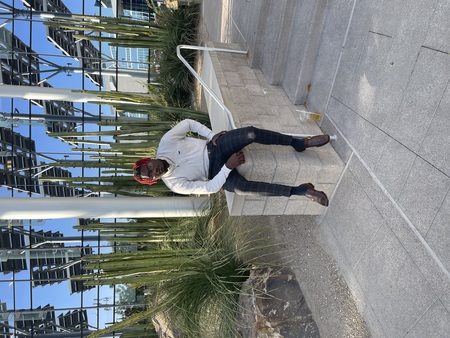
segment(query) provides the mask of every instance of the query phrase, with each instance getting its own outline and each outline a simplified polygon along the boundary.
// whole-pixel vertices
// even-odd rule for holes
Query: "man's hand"
[[[216,141],[219,137],[226,133],[226,131],[222,131],[218,133],[213,136],[212,140],[212,144],[215,146],[217,146]]]
[[[242,151],[239,151],[235,153],[227,160],[226,164],[225,164],[228,169],[234,169],[245,162],[245,157]]]

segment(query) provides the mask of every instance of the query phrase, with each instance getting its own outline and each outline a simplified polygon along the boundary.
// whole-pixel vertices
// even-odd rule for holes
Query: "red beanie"
[[[137,175],[135,170],[140,167],[147,164],[151,159],[152,158],[144,158],[137,161],[136,162],[133,166],[133,170],[134,178],[137,182],[148,185],[152,185],[157,183],[158,181],[159,180],[154,180],[150,178],[146,178],[144,179]]]

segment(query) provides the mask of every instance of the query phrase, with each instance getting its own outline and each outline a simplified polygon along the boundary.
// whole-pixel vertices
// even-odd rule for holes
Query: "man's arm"
[[[180,122],[176,125],[163,136],[163,138],[168,138],[172,140],[176,140],[184,138],[188,132],[193,132],[198,134],[210,140],[214,137],[214,133],[210,129],[198,122],[190,119],[185,119]]]
[[[176,177],[172,176],[168,177],[162,177],[162,179],[169,189],[176,193],[181,194],[187,195],[194,194],[198,194],[202,195],[215,193],[219,191],[225,183],[226,180],[231,170],[224,165],[217,175],[212,179],[208,181],[195,181],[189,180],[184,177]]]

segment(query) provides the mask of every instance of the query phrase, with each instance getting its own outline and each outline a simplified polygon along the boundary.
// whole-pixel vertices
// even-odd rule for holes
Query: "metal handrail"
[[[203,87],[226,113],[231,127],[233,129],[237,129],[231,112],[225,105],[222,101],[205,82],[185,59],[181,54],[181,49],[187,49],[203,51],[224,52],[239,54],[247,54],[247,51],[236,50],[219,48],[206,47],[200,46],[182,45],[178,45],[176,50],[177,56],[180,60],[187,68],[196,79],[200,82]],[[299,137],[303,138],[312,136],[314,135],[298,134],[286,134],[295,137]],[[329,139],[336,140],[336,136],[331,134]]]
[[[228,109],[222,101],[213,91],[206,83],[197,73],[184,58],[181,54],[181,49],[188,49],[206,51],[212,51],[227,52],[239,54],[247,54],[247,52],[245,51],[234,50],[217,48],[205,47],[200,46],[178,45],[177,48],[177,55],[178,57],[188,69],[197,80],[201,83],[203,87],[212,97],[226,113],[230,124],[233,129],[237,129],[233,119],[231,111]]]

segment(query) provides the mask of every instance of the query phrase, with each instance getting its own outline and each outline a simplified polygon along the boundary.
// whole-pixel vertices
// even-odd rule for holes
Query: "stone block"
[[[250,96],[249,98],[249,102],[251,102],[254,108],[254,114],[257,116],[264,115],[268,115],[273,116],[273,110],[271,106],[269,105],[267,97],[261,96]]]
[[[366,299],[365,301],[370,303],[388,337],[403,337],[424,314],[424,309],[429,309],[438,298],[416,265],[387,225],[383,225],[370,242],[354,270],[356,276],[364,292]]]
[[[325,134],[333,135],[337,135],[337,140],[331,142],[334,149],[340,158],[344,163],[348,162],[353,153],[353,151],[344,138],[331,119],[326,114],[323,118],[321,126],[322,129]]]
[[[275,173],[273,178],[273,182],[279,184],[294,186],[298,175],[300,170],[300,164],[297,159],[292,149],[287,149],[291,151],[282,151],[277,149],[273,152],[275,159],[275,163],[268,163],[269,166],[274,166]]]
[[[248,101],[249,95],[247,91],[244,87],[240,87],[230,86],[229,89],[233,102],[237,104],[247,103]]]
[[[369,304],[364,300],[364,294],[358,281],[353,273],[348,261],[332,230],[333,218],[328,219],[325,217],[320,223],[319,227],[314,229],[315,237],[323,242],[322,247],[336,262],[339,268],[339,272],[344,278],[351,291],[353,298],[357,304],[359,311],[364,314],[364,319],[370,329],[371,334],[372,337],[383,338],[389,338],[384,331],[375,313]]]
[[[223,75],[224,75],[226,83],[230,86],[237,87],[243,87],[244,85],[239,73],[232,71],[226,70],[224,69]]]
[[[448,86],[442,98],[424,139],[418,153],[421,156],[447,175],[450,176],[450,166],[448,165],[450,162],[450,147],[448,146],[450,143],[450,115],[448,112],[448,108],[450,105],[450,86]]]
[[[442,206],[436,216],[429,230],[426,235],[425,239],[444,266],[450,272],[450,253],[449,249],[450,239],[450,226],[449,228],[450,212],[445,209],[450,209],[450,196],[447,196]]]
[[[394,198],[398,197],[403,187],[416,157],[416,155],[403,145],[394,139],[389,137],[382,147],[382,153],[377,162],[374,163],[373,170],[377,177],[386,189]]]
[[[211,74],[217,67],[217,74],[224,75],[218,78],[212,74],[208,75],[208,81],[215,83],[214,88],[219,91],[219,96],[231,112],[235,123],[239,127],[252,125],[256,127],[287,133],[309,135],[321,134],[321,130],[315,121],[300,121],[295,108],[281,88],[269,85],[262,72],[242,65],[245,56],[236,54],[222,60],[222,53],[210,53],[212,61]],[[246,163],[238,168],[239,172],[245,177],[250,180],[294,186],[309,182],[322,186],[327,194],[331,195],[343,169],[343,164],[330,145],[297,153],[290,147],[253,144],[244,149]],[[320,214],[324,212],[324,207],[314,203],[303,197],[279,198],[268,197],[240,196],[226,192],[230,215],[267,215],[272,214],[279,215],[288,213],[299,214]],[[214,114],[210,113],[213,126],[219,125],[213,119],[224,119],[224,115],[216,105]],[[240,74],[245,74],[248,83],[244,85]],[[239,69],[239,73],[230,71],[228,69]]]
[[[369,165],[375,165],[383,154],[383,146],[387,141],[390,138],[378,128],[363,118],[355,112],[333,98],[331,97],[329,107],[329,116],[342,133],[346,135],[347,140],[362,157],[367,159]]]
[[[398,202],[407,216],[423,237],[426,235],[450,187],[450,178],[439,171],[419,157],[416,158],[403,189],[399,195]]]
[[[409,331],[404,337],[407,338],[438,337],[444,338],[447,337],[450,331],[450,314],[447,309],[444,308],[440,301],[436,301],[433,305],[424,315]]]
[[[272,115],[264,114],[266,115],[259,115],[258,118],[261,128],[267,129],[270,130],[282,131],[282,128],[279,121]]]
[[[245,199],[242,211],[242,215],[245,216],[261,215],[264,214],[265,204],[266,206],[266,200],[261,200]]]
[[[435,240],[430,237],[425,240],[396,204],[389,199],[385,192],[373,178],[365,167],[358,161],[352,161],[351,166],[351,171],[361,186],[367,194],[369,199],[374,203],[385,221],[415,263],[434,291],[440,298],[440,300],[447,309],[450,309],[450,281],[448,278],[448,272],[445,268],[441,260],[443,256],[439,256],[439,248],[431,247],[431,243]],[[450,215],[450,204],[447,200],[443,202],[440,212],[446,213]],[[440,234],[433,234],[432,237],[439,236],[439,244],[443,247],[448,246],[446,238]],[[427,233],[432,234],[433,228]],[[331,217],[330,222],[335,221]]]
[[[392,60],[387,61],[388,56],[392,46],[393,41],[391,37],[369,31],[364,42],[359,48],[361,51],[358,55],[359,58],[355,65],[351,63],[355,61],[356,55],[343,54],[339,68],[338,77],[336,80],[332,95],[363,117],[378,126],[383,124],[385,116],[386,109],[393,110],[399,105],[399,95],[401,95],[405,82],[401,80],[391,74]],[[385,91],[383,84],[389,89]],[[387,106],[389,101],[392,106]],[[390,101],[385,98],[389,97]]]
[[[266,25],[264,33],[265,37],[265,42],[261,49],[261,57],[262,61],[260,67],[270,84],[280,84],[284,73],[286,61],[287,53],[286,53],[289,46],[290,37],[296,1],[288,0],[280,0],[276,1],[270,1],[269,14],[265,17]]]
[[[327,2],[326,11],[324,15],[327,19],[323,26],[320,45],[315,60],[313,71],[313,75],[310,82],[311,86],[311,90],[306,99],[306,103],[308,108],[315,111],[326,112],[328,99],[332,88],[333,80],[338,64],[339,58],[352,9],[353,2],[345,1],[336,1],[332,2]]]
[[[286,207],[284,214],[288,215],[305,215],[306,213],[306,208],[309,202],[305,197],[291,197],[288,201]]]
[[[327,0],[320,0],[318,1],[297,1],[295,8],[292,9],[293,13],[293,19],[291,31],[289,35],[289,45],[286,51],[286,60],[281,59],[275,61],[280,63],[284,62],[282,71],[283,75],[281,85],[292,102],[298,104],[303,104],[308,94],[308,86],[311,82],[314,67],[314,63],[317,57],[327,4]]]
[[[290,126],[294,125],[298,123],[298,117],[296,113],[292,111],[292,108],[287,105],[273,105],[272,108],[272,112],[276,118],[277,118],[283,128],[285,126]],[[270,97],[269,100],[270,102]]]
[[[264,34],[254,34],[254,32],[264,32],[266,29],[266,18],[269,14],[269,10],[271,1],[256,1],[245,4],[245,5],[251,8],[252,12],[259,14],[250,17],[235,12],[233,10],[233,17],[240,18],[244,32],[242,34],[245,39],[238,39],[242,42],[241,46],[249,51],[248,61],[253,68],[260,67],[262,60],[261,50],[264,44]],[[236,26],[240,27],[238,22]],[[242,8],[238,9],[241,11]],[[239,8],[239,6],[235,7]]]
[[[285,197],[273,196],[266,198],[266,204],[263,213],[265,215],[271,215],[284,214],[289,198]]]
[[[423,45],[432,49],[438,50],[446,53],[450,53],[449,33],[450,31],[450,20],[447,19],[450,17],[450,2],[446,0],[441,0],[437,2],[435,10],[434,10],[432,19],[429,22],[429,26],[425,40]]]
[[[263,150],[261,149],[252,151],[246,158],[251,161],[252,169],[247,179],[254,181],[273,182],[275,173],[276,163],[275,156],[271,150]]]
[[[351,171],[346,171],[333,198],[333,201],[328,208],[326,218],[332,227],[332,230],[351,267],[355,267],[374,236],[384,221],[379,213],[357,181]],[[350,195],[348,191],[352,192]]]
[[[383,129],[386,131],[400,142],[412,150],[417,151],[425,137],[429,126],[432,122],[433,118],[442,98],[444,92],[448,85],[450,69],[450,61],[448,55],[440,52],[435,51],[425,48],[421,48],[418,58],[402,99],[398,112],[389,115],[389,119],[383,123]]]
[[[263,90],[259,85],[255,84],[248,84],[250,85],[245,85],[245,89],[246,89],[249,95],[253,96],[257,96],[257,99],[261,99],[261,96],[264,96],[265,94]]]
[[[345,102],[350,107],[355,110],[354,106],[349,104],[349,98],[352,98],[353,90],[357,90],[360,88],[354,88],[354,83],[361,79],[360,74],[357,75],[358,66],[366,49],[360,47],[372,42],[368,37],[370,34],[369,30],[371,23],[370,16],[370,12],[366,11],[367,4],[364,2],[356,2],[351,24],[347,36],[345,45],[342,50],[340,62],[336,74],[335,82],[332,91],[332,95],[341,102]],[[383,47],[379,40],[386,37],[377,34],[373,34],[378,44],[375,46],[370,46],[370,50],[377,54]]]

